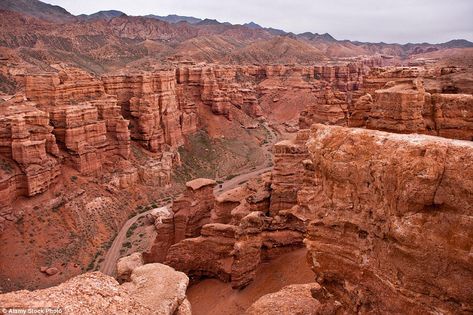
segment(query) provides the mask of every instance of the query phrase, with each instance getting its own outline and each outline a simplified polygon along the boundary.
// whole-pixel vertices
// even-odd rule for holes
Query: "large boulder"
[[[302,199],[305,203],[304,208],[311,217],[305,242],[309,250],[308,260],[316,274],[317,281],[339,300],[345,309],[385,314],[422,313],[461,314],[473,310],[473,262],[471,254],[473,241],[473,142],[420,135],[404,135],[361,129],[352,129],[335,126],[313,125],[307,146],[313,163],[312,197]]]
[[[322,314],[319,311],[321,306],[320,302],[312,296],[311,290],[321,288],[318,284],[314,283],[312,284],[307,284],[289,285],[277,292],[265,295],[258,299],[246,312],[247,315],[283,315],[287,314],[310,315]]]
[[[113,278],[98,272],[84,274],[71,279],[57,286],[45,289],[33,291],[17,291],[0,295],[0,304],[4,309],[17,308],[60,308],[64,314],[141,314],[145,315],[150,314],[170,315],[175,314],[178,310],[183,314],[189,314],[190,307],[186,298],[186,291],[189,280],[185,274],[176,271],[172,268],[161,264],[148,264],[134,269],[131,275],[131,281],[121,285]]]

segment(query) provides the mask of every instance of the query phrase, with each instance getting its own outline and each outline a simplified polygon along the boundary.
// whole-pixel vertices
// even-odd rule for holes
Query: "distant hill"
[[[76,17],[60,6],[52,5],[36,0],[0,0],[0,10],[12,11],[41,19],[58,23],[70,22],[76,20]]]
[[[173,14],[171,15],[163,16],[155,15],[149,14],[151,15],[147,15],[144,17],[152,18],[167,22],[172,23],[186,22],[190,24],[196,24],[202,21],[203,20],[198,18],[187,16],[181,16]]]
[[[251,23],[246,23],[242,25],[252,29],[262,29],[263,27],[258,24],[257,24],[253,22],[249,22]]]
[[[98,20],[102,19],[107,21],[120,16],[126,16],[126,14],[120,11],[114,10],[109,10],[107,11],[100,11],[90,15],[87,15],[83,14],[76,17],[80,19],[81,20],[87,20],[89,21],[94,20]]]
[[[236,63],[241,64],[266,63],[293,63],[312,64],[329,59],[346,58],[363,55],[387,55],[402,59],[415,58],[422,55],[436,53],[441,56],[444,50],[465,49],[473,47],[473,43],[466,40],[456,39],[442,44],[416,43],[402,44],[368,43],[346,40],[338,40],[329,34],[308,32],[296,34],[273,28],[266,28],[254,22],[250,22],[242,25],[218,21],[214,19],[201,19],[189,16],[170,15],[166,16],[149,15],[145,16],[129,16],[120,11],[114,10],[102,11],[89,15],[74,16],[62,8],[44,3],[37,0],[0,0],[0,48],[21,56],[21,60],[32,66],[47,68],[53,63],[67,62],[94,72],[105,72],[131,64],[138,66],[145,64],[162,63],[178,60],[192,60],[198,62]]]

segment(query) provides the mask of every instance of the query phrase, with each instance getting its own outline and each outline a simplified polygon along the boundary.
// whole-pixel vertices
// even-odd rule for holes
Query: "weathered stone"
[[[473,305],[470,279],[473,279],[470,249],[473,239],[468,233],[472,228],[471,214],[473,210],[472,184],[470,175],[473,147],[471,142],[417,135],[403,135],[358,129],[314,125],[308,143],[314,170],[315,183],[313,197],[306,206],[313,220],[308,229],[306,244],[309,250],[308,260],[312,265],[318,282],[340,301],[344,309],[362,312],[395,313],[413,312],[418,313],[456,313],[471,310]]]
[[[172,315],[179,310],[190,309],[185,295],[188,282],[187,276],[167,266],[159,264],[150,264],[135,268],[131,275],[131,281],[120,286],[115,279],[98,272],[84,274],[76,277],[58,286],[36,291],[19,291],[0,295],[0,302],[3,308],[7,309],[14,308],[60,308],[65,314],[78,314],[86,310],[90,314],[155,314]]]

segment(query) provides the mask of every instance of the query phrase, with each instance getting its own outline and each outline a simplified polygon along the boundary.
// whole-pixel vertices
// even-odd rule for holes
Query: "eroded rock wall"
[[[203,225],[197,237],[188,234],[186,239],[176,239],[177,242],[168,248],[165,263],[187,274],[194,279],[202,277],[214,277],[226,282],[231,282],[233,288],[241,288],[251,283],[256,275],[256,270],[261,262],[290,249],[302,246],[302,242],[305,231],[305,224],[296,217],[289,213],[283,212],[271,215],[269,209],[270,188],[268,177],[264,176],[263,178],[252,181],[241,188],[237,188],[227,193],[225,198],[217,198],[218,205],[229,200],[234,200],[223,208],[214,206],[207,210],[207,218],[210,218],[210,223]],[[196,198],[193,205],[188,205],[187,215],[191,218],[195,216],[193,209],[206,200]],[[161,247],[165,242],[162,236],[157,235],[154,248]],[[177,211],[174,216],[174,224],[177,230],[182,220],[176,218],[181,211]],[[228,223],[216,223],[223,218],[229,216]],[[218,213],[227,212],[225,216],[214,216],[216,209]],[[160,225],[163,229],[170,221],[163,221]],[[182,208],[182,202],[177,202],[178,209]],[[155,258],[146,253],[145,258]]]
[[[328,290],[347,310],[365,313],[468,313],[473,307],[471,246],[473,242],[472,227],[473,184],[470,175],[473,147],[471,142],[417,135],[401,135],[369,130],[313,125],[308,143],[308,148],[313,164],[315,185],[312,199],[306,204],[312,216],[307,235],[306,244],[309,250],[308,261],[313,267],[318,282]]]
[[[356,101],[349,114],[348,125],[354,127],[365,127],[369,129],[373,129],[399,133],[421,133],[456,139],[469,140],[473,139],[472,129],[473,125],[473,96],[469,94],[433,94],[426,92],[422,79],[390,81],[381,89],[375,91],[374,95],[367,94]]]
[[[54,134],[52,132],[53,128],[49,124],[50,120],[48,113],[39,110],[32,104],[20,98],[2,104],[0,119],[0,132],[1,172],[0,207],[10,207],[13,200],[20,195],[30,197],[46,191],[56,181],[60,171],[60,163],[57,158],[59,152]]]

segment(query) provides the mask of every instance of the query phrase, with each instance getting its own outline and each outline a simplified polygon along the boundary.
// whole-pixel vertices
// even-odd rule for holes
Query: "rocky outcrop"
[[[377,90],[375,94],[375,100],[370,110],[368,119],[366,125],[367,128],[372,129],[383,130],[402,133],[415,133],[426,130],[422,114],[425,103],[425,91],[420,80],[397,83],[389,83],[381,90]]]
[[[7,206],[19,195],[32,196],[45,192],[56,181],[60,171],[60,164],[57,158],[59,152],[54,134],[52,132],[53,128],[49,124],[49,114],[39,110],[33,105],[22,98],[1,104],[2,108],[0,116],[0,151],[1,155],[0,186],[0,207]]]
[[[417,67],[374,67],[366,74],[363,80],[363,90],[367,93],[373,95],[375,91],[381,89],[389,82],[395,82],[400,81],[413,80],[418,78],[425,74],[425,69]]]
[[[153,152],[160,152],[165,151],[165,146],[177,147],[183,143],[183,132],[193,132],[196,128],[196,114],[193,104],[178,98],[176,87],[176,75],[174,70],[166,71],[162,70],[151,73],[127,75],[111,75],[102,77],[104,84],[105,91],[109,94],[117,96],[119,104],[126,117],[130,119],[131,125],[131,138],[142,143],[144,147]]]
[[[137,252],[132,254],[131,255],[120,258],[117,263],[117,280],[121,283],[130,281],[130,278],[133,271],[134,270],[139,267],[143,265],[144,265],[143,255],[142,254]]]
[[[91,173],[99,170],[106,159],[116,155],[127,159],[130,153],[130,135],[128,129],[128,121],[124,119],[115,98],[105,93],[103,82],[83,71],[75,68],[58,67],[58,72],[39,74],[28,74],[25,78],[25,92],[28,99],[37,103],[39,108],[50,113],[51,124],[54,128],[53,132],[61,146],[70,154],[70,159],[77,170],[83,173]]]
[[[171,266],[177,270],[184,272],[192,278],[205,276],[208,277],[214,277],[226,282],[231,281],[232,265],[233,261],[232,252],[234,247],[236,227],[231,225],[215,224],[206,224],[201,231],[201,236],[194,238],[185,239],[170,247],[166,259],[165,264]]]
[[[122,285],[130,294],[135,299],[150,309],[153,314],[175,314],[183,303],[187,304],[186,296],[186,292],[189,282],[189,278],[181,272],[179,272],[168,266],[161,264],[147,264],[134,269],[130,277],[131,281],[127,282]]]
[[[315,283],[313,284],[303,284],[287,286],[277,292],[265,295],[260,298],[247,309],[245,314],[252,315],[281,315],[290,314],[313,315],[324,314],[322,311],[321,303],[312,296],[312,291],[320,290],[320,285]]]
[[[374,101],[372,95],[368,94],[365,94],[357,100],[354,103],[351,107],[349,113],[348,122],[348,126],[353,127],[363,127],[367,125],[367,121],[370,117],[370,112],[373,106]]]
[[[175,234],[175,243],[187,238],[195,237],[200,235],[200,230],[205,224],[210,223],[210,215],[211,211],[214,206],[215,198],[213,194],[213,189],[216,184],[217,183],[213,180],[201,178],[186,183],[187,189],[181,197],[174,201],[173,205]]]
[[[471,245],[473,241],[471,233],[464,233],[472,230],[471,214],[473,210],[472,179],[473,144],[469,142],[419,135],[401,135],[361,129],[351,129],[334,126],[314,125],[308,143],[314,174],[313,198],[305,205],[310,211],[312,221],[308,228],[306,244],[309,250],[308,261],[313,267],[317,281],[347,312],[376,313],[388,314],[397,313],[469,313],[473,308]]]
[[[25,80],[25,92],[28,99],[37,103],[45,107],[60,105],[73,105],[78,102],[87,101],[104,97],[105,93],[103,83],[88,73],[77,68],[67,67],[58,67],[58,72],[42,73],[34,73],[26,75]]]
[[[301,246],[305,229],[303,222],[296,217],[289,213],[283,212],[273,216],[269,216],[269,183],[263,178],[247,184],[242,188],[238,188],[225,194],[217,203],[221,205],[213,209],[211,218],[220,221],[224,219],[230,223],[212,223],[204,225],[198,237],[187,238],[171,246],[167,254],[165,263],[187,274],[192,278],[207,277],[214,277],[226,282],[231,282],[233,288],[242,288],[249,284],[255,278],[257,268],[262,261],[289,249]],[[236,202],[239,196],[241,201]]]
[[[58,140],[70,154],[71,159],[76,169],[82,173],[90,173],[100,170],[103,161],[105,157],[104,154],[107,146],[106,127],[105,121],[99,121],[97,108],[89,104],[83,104],[72,107],[58,107],[51,111],[51,121],[54,128],[54,132]]]
[[[354,127],[362,127],[399,133],[421,133],[456,139],[469,140],[473,139],[473,96],[466,94],[431,94],[426,92],[421,79],[408,80],[389,81],[382,89],[375,91],[374,97],[368,94],[358,99],[350,111],[348,125]]]
[[[442,137],[457,139],[469,140],[473,141],[473,95],[469,94],[433,94],[431,97],[431,103],[433,115],[433,121],[436,134]]]
[[[362,86],[364,74],[367,73],[367,69],[362,62],[352,62],[347,64],[341,65],[334,65],[314,66],[314,75],[315,79],[324,81],[328,82],[336,89],[343,92],[357,90]]]
[[[154,210],[150,215],[150,219],[154,224],[156,231],[156,236],[154,241],[149,249],[143,253],[143,258],[145,262],[164,262],[166,258],[167,253],[169,249],[175,242],[174,212],[167,207],[163,207]]]
[[[303,112],[301,112],[299,120],[299,127],[302,129],[310,128],[311,125],[315,123],[321,123],[333,125],[340,125],[345,126],[347,125],[348,111],[349,105],[346,100],[346,94],[337,92],[334,92],[330,86],[322,87],[320,91],[316,93],[317,98],[317,102],[312,104],[308,104]]]
[[[215,198],[213,194],[213,189],[216,184],[214,180],[199,178],[186,183],[186,191],[173,202],[172,210],[166,207],[155,209],[149,216],[154,223],[157,234],[152,245],[143,255],[145,262],[165,262],[169,249],[172,245],[188,238],[194,238],[201,235],[201,230],[204,225],[210,223],[211,213],[215,203]]]
[[[185,294],[188,283],[187,276],[167,266],[159,264],[149,264],[134,269],[131,275],[131,281],[120,286],[116,280],[99,272],[89,273],[78,276],[58,286],[46,289],[34,291],[19,291],[0,295],[0,303],[4,309],[17,309],[50,308],[53,312],[55,309],[67,314],[76,314],[83,313],[86,309],[89,314],[153,314],[174,315],[183,303],[183,308],[189,307]]]
[[[308,152],[305,143],[308,138],[308,130],[300,130],[295,140],[285,140],[274,145],[273,151],[275,164],[272,173],[272,180],[271,187],[272,189],[270,203],[270,211],[272,215],[276,215],[281,210],[286,210],[297,204],[297,193],[302,185],[303,175],[304,170],[302,162],[308,158]]]

